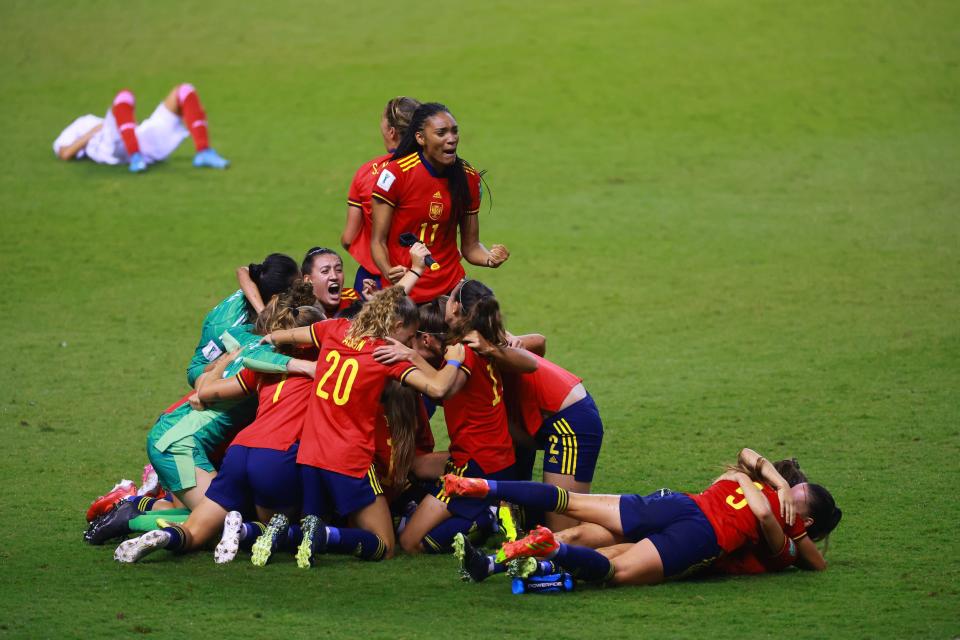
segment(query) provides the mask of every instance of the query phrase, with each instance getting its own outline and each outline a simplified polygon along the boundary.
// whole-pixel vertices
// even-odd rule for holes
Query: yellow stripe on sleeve
[[[251,392],[248,386],[243,379],[242,374],[239,373],[235,376],[245,394],[250,394]]]
[[[417,369],[416,366],[411,366],[405,370],[401,375],[399,379],[399,383],[403,384],[408,376]]]
[[[396,207],[396,204],[385,197],[378,193],[373,193],[372,198],[380,200],[385,203],[393,207]]]

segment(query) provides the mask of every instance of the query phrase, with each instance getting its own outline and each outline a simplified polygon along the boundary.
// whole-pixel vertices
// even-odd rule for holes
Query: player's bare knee
[[[400,546],[406,554],[411,555],[422,553],[422,540],[414,536],[406,535],[406,530],[400,534],[399,541]]]

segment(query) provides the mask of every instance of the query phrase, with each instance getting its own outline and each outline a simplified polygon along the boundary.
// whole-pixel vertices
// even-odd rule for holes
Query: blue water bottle
[[[526,579],[520,578],[513,578],[512,583],[512,594],[567,592],[574,590],[574,578],[567,572],[557,573],[539,576],[532,576]]]

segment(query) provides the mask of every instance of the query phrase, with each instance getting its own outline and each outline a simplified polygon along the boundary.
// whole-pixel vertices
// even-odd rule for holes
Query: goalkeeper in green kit
[[[86,517],[91,523],[84,537],[90,543],[97,544],[132,531],[146,531],[155,528],[158,517],[171,522],[183,521],[189,513],[189,509],[201,500],[215,473],[210,456],[237,431],[251,421],[256,410],[255,397],[208,408],[191,406],[189,393],[166,410],[158,419],[147,437],[147,451],[151,464],[144,471],[145,485],[159,485],[173,493],[184,508],[147,493],[144,486],[138,495],[132,482],[122,483],[91,505]],[[290,358],[273,352],[272,346],[259,344],[261,336],[248,321],[259,310],[249,303],[241,290],[227,298],[207,314],[197,348],[188,368],[188,380],[193,386],[206,375],[211,379],[234,376],[244,367],[266,372],[286,372]],[[298,272],[296,262],[283,254],[272,254],[261,264],[252,264],[239,275],[255,286],[258,300],[268,300],[288,288]],[[303,284],[295,295],[297,303],[312,304],[314,300],[310,287]],[[148,472],[154,479],[148,484]]]

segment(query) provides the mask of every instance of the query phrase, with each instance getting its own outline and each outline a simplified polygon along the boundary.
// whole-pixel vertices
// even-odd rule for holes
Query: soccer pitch
[[[7,445],[0,467],[0,637],[335,637],[339,638],[842,637],[955,637],[960,635],[960,501],[960,220],[960,4],[953,2],[679,2],[407,3],[217,2],[4,2],[0,8],[0,113],[5,124],[0,199],[4,366],[0,375],[0,436]],[[184,371],[206,311],[236,288],[233,270],[277,250],[298,258],[312,245],[337,246],[352,172],[382,149],[377,123],[385,100],[400,93],[447,103],[461,126],[460,154],[486,173],[490,189],[480,215],[482,240],[507,244],[513,256],[499,271],[467,269],[495,289],[512,331],[545,333],[550,358],[582,376],[600,406],[607,430],[593,491],[700,490],[746,445],[772,458],[797,456],[809,476],[830,488],[845,516],[830,542],[827,572],[676,582],[652,588],[602,589],[586,586],[574,594],[512,596],[506,578],[462,585],[451,557],[403,557],[377,564],[327,556],[312,571],[299,571],[289,557],[258,570],[245,561],[215,567],[209,552],[180,557],[158,552],[140,565],[118,566],[111,546],[89,547],[80,540],[89,500],[143,467],[145,433],[160,411],[185,392]],[[227,173],[193,169],[189,139],[170,160],[138,176],[117,167],[57,161],[50,146],[59,131],[83,112],[102,115],[119,87],[135,90],[141,119],[180,81],[197,85],[208,112],[212,145],[234,163]],[[434,421],[439,447],[447,441],[440,421]]]

